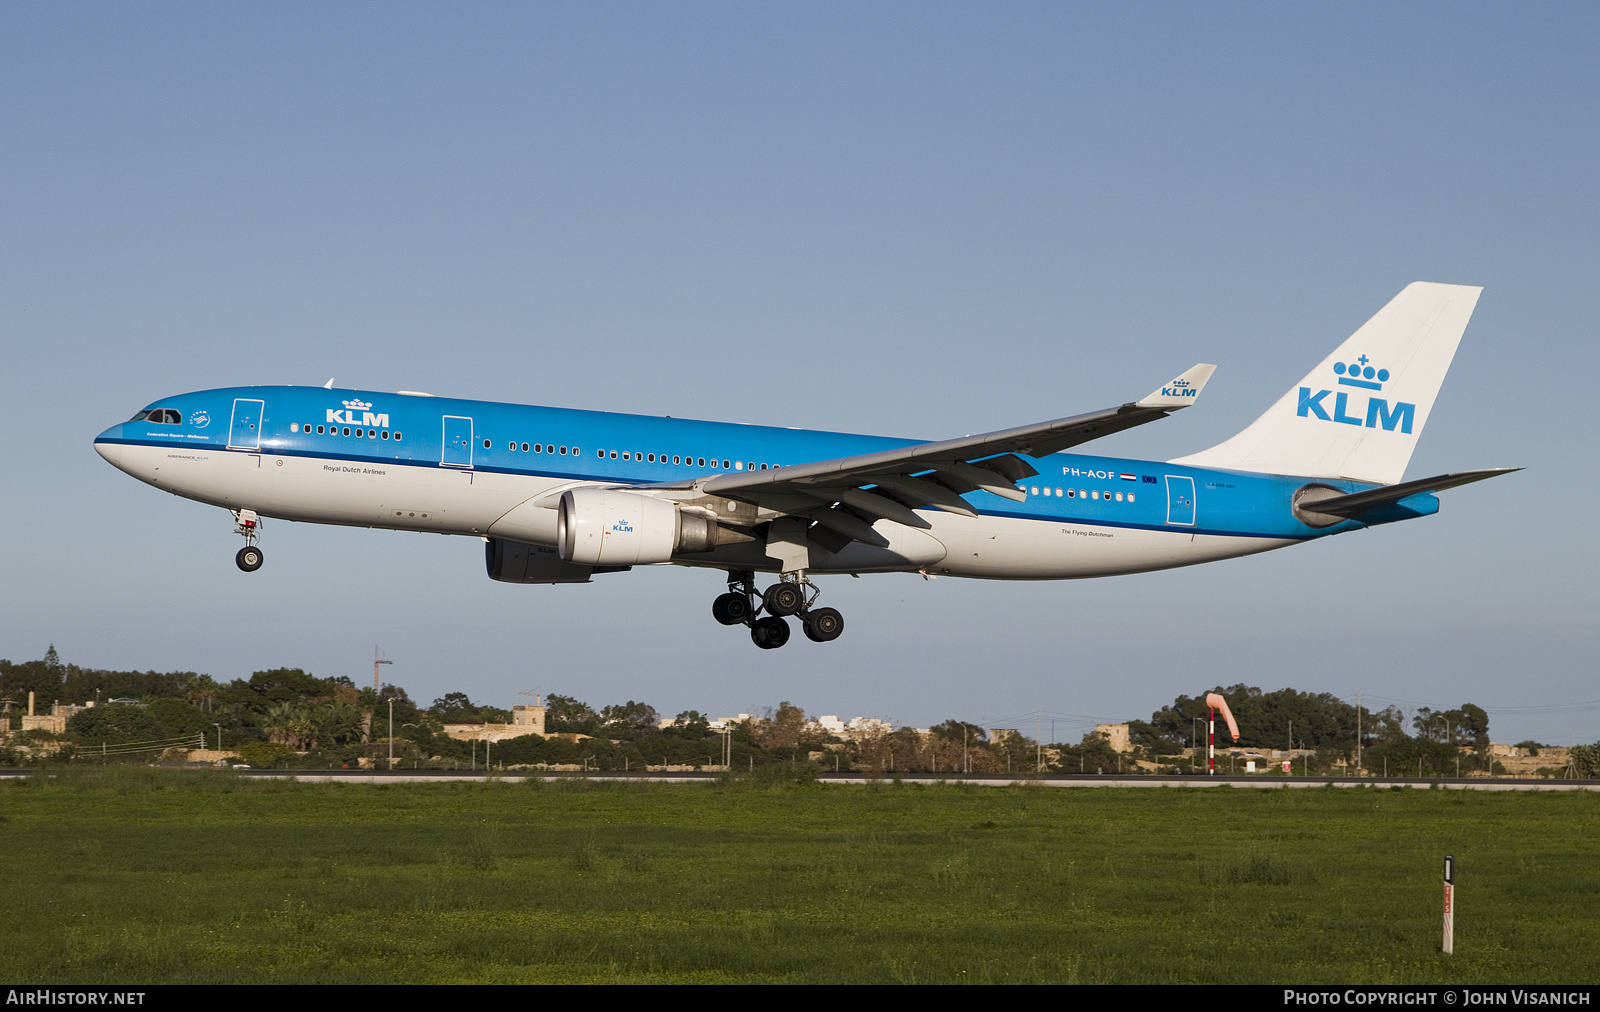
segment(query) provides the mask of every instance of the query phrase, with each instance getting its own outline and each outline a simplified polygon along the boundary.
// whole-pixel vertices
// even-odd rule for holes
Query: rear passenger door
[[[1192,477],[1167,475],[1166,480],[1168,499],[1167,524],[1172,525],[1194,526],[1196,517],[1194,481]]]

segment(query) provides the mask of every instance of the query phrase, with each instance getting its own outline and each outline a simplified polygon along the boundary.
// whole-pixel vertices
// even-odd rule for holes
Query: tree
[[[1128,721],[1130,743],[1136,747],[1145,749],[1154,755],[1175,755],[1181,753],[1181,748],[1176,740],[1164,734],[1154,725],[1148,722],[1139,720]]]
[[[1600,778],[1600,741],[1593,745],[1572,747],[1569,753],[1572,759],[1576,774],[1580,778]]]
[[[81,710],[67,721],[67,731],[76,736],[86,745],[141,743],[153,742],[168,737],[159,723],[144,707],[119,704],[109,704]]]
[[[546,697],[546,726],[549,731],[599,735],[602,718],[587,704],[573,697],[551,694]]]
[[[977,725],[952,719],[944,722],[930,729],[930,733],[937,737],[969,746],[987,742],[988,735],[985,729]]]
[[[254,693],[270,702],[308,702],[333,695],[335,683],[330,680],[320,679],[297,668],[281,668],[254,672],[248,683],[248,688]]]
[[[468,718],[477,712],[467,694],[460,692],[451,692],[434,700],[433,704],[428,708],[428,712],[446,722],[456,722]]]
[[[1068,772],[1107,772],[1114,773],[1122,771],[1122,758],[1112,747],[1108,735],[1103,732],[1089,732],[1084,735],[1079,745],[1062,756],[1062,764]]]
[[[281,702],[273,705],[266,716],[266,727],[270,741],[282,744],[294,751],[305,751],[315,746],[315,723],[309,708],[289,702]]]
[[[698,711],[690,710],[679,713],[674,720],[674,723],[664,730],[667,735],[693,741],[705,738],[710,732],[710,719]]]
[[[787,701],[782,701],[775,712],[761,721],[757,731],[758,742],[765,748],[792,748],[799,745],[805,722],[804,710]]]
[[[632,739],[657,733],[658,714],[654,708],[644,703],[630,700],[625,704],[605,706],[601,713],[602,729],[606,737],[620,739]]]
[[[1477,746],[1487,746],[1489,739],[1487,713],[1481,708],[1469,702],[1456,709],[1436,711],[1426,707],[1419,708],[1413,720],[1413,726],[1420,736],[1437,741],[1449,741]]]

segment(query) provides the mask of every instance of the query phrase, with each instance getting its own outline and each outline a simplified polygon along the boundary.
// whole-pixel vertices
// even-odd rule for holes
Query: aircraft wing
[[[1018,502],[1027,497],[1014,483],[1039,473],[1016,454],[1037,458],[1163,417],[1194,402],[1216,367],[1200,363],[1138,401],[1095,412],[956,439],[916,444],[868,454],[752,472],[720,474],[694,481],[691,486],[707,494],[745,501],[766,509],[814,520],[834,534],[839,545],[854,539],[883,548],[888,542],[870,526],[880,518],[923,529],[932,526],[913,511],[928,506],[970,517],[978,514],[961,496],[980,489]]]

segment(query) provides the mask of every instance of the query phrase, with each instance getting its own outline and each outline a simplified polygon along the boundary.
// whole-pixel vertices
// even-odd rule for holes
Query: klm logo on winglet
[[[1198,395],[1199,390],[1192,385],[1187,379],[1179,378],[1161,388],[1161,395],[1167,397],[1194,397]]]
[[[375,414],[368,410],[374,405],[357,399],[343,401],[343,409],[328,409],[326,412],[328,424],[371,426],[385,428],[389,427],[389,417],[387,413]],[[359,410],[362,417],[356,416]]]
[[[1411,434],[1415,415],[1415,404],[1397,401],[1391,408],[1386,398],[1368,395],[1364,415],[1358,406],[1351,415],[1350,392],[1324,389],[1313,392],[1310,388],[1301,386],[1299,390],[1296,414],[1300,417],[1311,417],[1343,424],[1394,431],[1397,425],[1402,433]],[[1378,391],[1390,377],[1389,370],[1372,367],[1366,355],[1362,355],[1353,363],[1334,363],[1333,370],[1338,377],[1336,385]],[[1335,395],[1330,415],[1325,399],[1331,394]]]

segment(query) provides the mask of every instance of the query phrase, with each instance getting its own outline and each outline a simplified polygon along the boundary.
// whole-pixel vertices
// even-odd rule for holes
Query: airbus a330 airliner
[[[490,578],[511,583],[579,583],[638,565],[667,563],[724,570],[729,589],[712,603],[719,623],[747,626],[756,645],[770,649],[787,643],[792,615],[812,641],[830,642],[844,630],[838,610],[818,606],[812,575],[902,572],[994,579],[1067,579],[1143,572],[1243,556],[1438,511],[1437,491],[1517,469],[1494,468],[1401,481],[1481,289],[1422,282],[1411,284],[1241,433],[1210,449],[1163,463],[1064,453],[1068,448],[1160,418],[1194,403],[1215,368],[1198,364],[1139,400],[1077,416],[936,442],[452,399],[422,393],[283,386],[226,388],[164,398],[97,436],[94,448],[114,466],[159,489],[228,509],[246,543],[235,560],[246,573],[260,568],[262,517],[482,537]],[[778,574],[759,594],[757,572]]]

